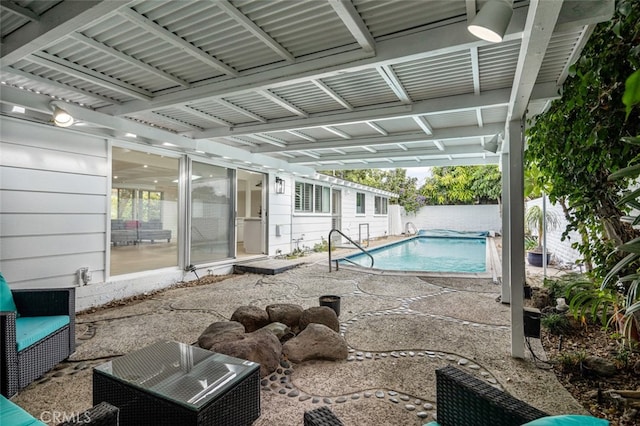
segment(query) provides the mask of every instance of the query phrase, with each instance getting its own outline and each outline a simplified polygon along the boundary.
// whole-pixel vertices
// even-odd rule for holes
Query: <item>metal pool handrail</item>
[[[337,232],[353,244],[371,259],[371,263],[370,268],[373,268],[374,264],[374,259],[372,255],[366,250],[338,229],[333,228],[329,233],[328,238],[328,248],[329,268],[329,272],[332,272],[332,268],[331,264],[332,260],[332,241],[331,237],[334,232]],[[361,266],[346,258],[341,259],[353,264],[359,266]],[[335,259],[337,271],[339,268],[339,259]]]

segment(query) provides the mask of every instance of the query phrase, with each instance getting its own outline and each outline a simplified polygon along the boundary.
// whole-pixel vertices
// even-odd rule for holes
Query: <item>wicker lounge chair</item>
[[[531,406],[524,402],[455,367],[448,366],[436,370],[436,376],[437,424],[441,426],[519,426],[523,424],[548,415],[548,414]]]
[[[18,311],[0,311],[0,358],[2,373],[0,377],[0,393],[8,397],[13,395],[72,354],[75,349],[75,288],[66,288],[62,289],[14,289],[10,291]],[[38,317],[68,316],[68,323],[60,327],[24,348],[18,349],[16,337],[16,320],[19,315],[21,318]]]

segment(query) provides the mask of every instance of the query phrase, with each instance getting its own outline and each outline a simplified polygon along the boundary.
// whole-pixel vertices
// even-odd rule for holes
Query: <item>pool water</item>
[[[406,271],[461,272],[468,273],[486,272],[486,238],[451,238],[418,236],[386,246],[368,251],[374,256],[374,268],[387,270]],[[369,268],[371,260],[364,253],[347,257],[353,262]],[[349,265],[348,261],[342,264]]]

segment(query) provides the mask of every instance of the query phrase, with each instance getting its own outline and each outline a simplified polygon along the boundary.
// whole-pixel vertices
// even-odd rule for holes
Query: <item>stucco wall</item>
[[[497,205],[447,205],[445,206],[427,206],[423,207],[415,214],[404,214],[402,218],[403,226],[403,231],[405,231],[407,222],[411,222],[415,225],[417,229],[444,229],[460,231],[489,231],[499,233],[502,226],[500,212],[500,207]]]
[[[579,234],[575,232],[571,232],[566,240],[561,240],[562,235],[568,224],[565,218],[561,205],[552,205],[547,198],[546,207],[547,211],[552,211],[557,215],[560,220],[560,225],[557,229],[551,230],[547,230],[546,241],[547,239],[547,250],[552,253],[552,259],[558,262],[566,264],[571,263],[575,263],[581,256],[579,252],[571,247],[572,242],[579,241]],[[539,198],[526,203],[527,208],[534,205],[542,206],[543,198]],[[532,234],[536,234],[537,230],[532,230]]]

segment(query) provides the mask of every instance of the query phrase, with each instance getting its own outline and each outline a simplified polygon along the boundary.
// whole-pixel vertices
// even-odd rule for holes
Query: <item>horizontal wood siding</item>
[[[0,238],[0,269],[11,286],[15,288],[69,286],[77,285],[77,269],[88,266],[92,274],[92,282],[103,282],[105,277],[107,207],[109,202],[108,185],[109,164],[107,140],[53,127],[2,118],[0,124]]]

